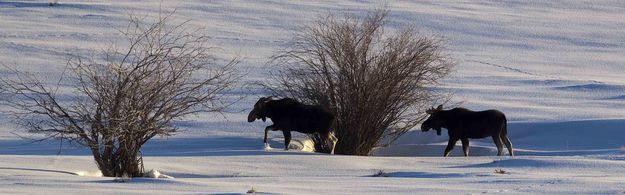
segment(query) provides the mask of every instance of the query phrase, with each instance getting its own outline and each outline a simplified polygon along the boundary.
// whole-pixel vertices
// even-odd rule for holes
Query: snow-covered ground
[[[517,157],[494,157],[494,146],[490,139],[471,141],[471,157],[441,158],[447,137],[417,130],[406,134],[390,147],[377,149],[372,153],[377,157],[332,156],[277,149],[266,151],[262,149],[262,130],[267,123],[246,123],[245,118],[254,101],[264,93],[254,88],[236,91],[232,96],[245,95],[250,96],[231,107],[232,111],[244,111],[222,115],[204,114],[176,123],[185,130],[172,137],[153,140],[144,149],[146,170],[155,169],[174,178],[164,179],[134,179],[125,183],[115,183],[112,178],[95,177],[96,167],[87,151],[53,141],[31,144],[18,136],[28,136],[7,121],[5,115],[0,115],[0,194],[29,193],[63,194],[70,193],[135,193],[139,194],[206,193],[240,194],[252,189],[258,193],[299,194],[363,194],[398,193],[405,194],[438,193],[461,194],[506,193],[582,194],[593,193],[619,194],[625,192],[625,88],[625,2],[616,0],[594,1],[513,1],[388,1],[390,28],[411,25],[419,27],[423,33],[440,35],[447,39],[449,52],[459,62],[455,72],[445,80],[443,88],[454,93],[454,101],[474,110],[495,108],[503,111],[510,121],[509,132]],[[368,9],[385,4],[377,1],[270,1],[201,1],[197,0],[181,1],[61,1],[57,6],[48,6],[48,0],[22,1],[0,0],[0,63],[31,71],[52,85],[62,73],[65,62],[70,55],[84,55],[99,51],[120,36],[115,29],[125,26],[128,12],[155,15],[161,10],[176,10],[177,21],[191,20],[190,25],[202,27],[213,43],[223,49],[215,50],[215,55],[223,61],[239,55],[242,66],[249,72],[244,82],[262,81],[270,67],[265,64],[274,51],[284,46],[292,33],[300,25],[315,18],[316,14],[335,13],[363,14]],[[271,146],[280,149],[283,143],[279,133],[272,133]],[[460,156],[462,147],[456,147],[451,156]],[[494,173],[494,169],[504,169],[505,174]],[[383,177],[370,177],[381,171]]]

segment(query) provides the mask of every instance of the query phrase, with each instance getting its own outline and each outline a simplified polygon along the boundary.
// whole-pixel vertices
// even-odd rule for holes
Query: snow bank
[[[98,177],[103,177],[103,175],[100,170],[96,170],[94,171],[78,171],[74,173],[79,176]]]
[[[152,178],[161,178],[172,179],[174,178],[168,175],[162,174],[158,171],[159,170],[153,169],[145,173],[145,177]]]

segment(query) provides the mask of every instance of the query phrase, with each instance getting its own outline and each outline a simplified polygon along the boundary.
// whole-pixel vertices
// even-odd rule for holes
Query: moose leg
[[[450,139],[444,153],[444,157],[447,157],[451,151],[454,147],[456,143],[459,140],[456,138],[450,138]]]
[[[268,126],[265,128],[264,141],[264,148],[267,149],[271,149],[270,145],[267,142],[268,132],[270,131],[274,131],[279,130],[277,129],[279,128],[274,125],[276,124]]]
[[[288,150],[289,149],[289,145],[291,140],[291,132],[286,130],[283,130],[283,133],[285,141],[285,150]]]
[[[492,136],[493,139],[497,148],[497,156],[501,156],[503,148],[502,140],[501,139],[499,135],[496,135]]]
[[[469,152],[469,139],[467,138],[462,138],[461,140],[463,148],[464,155],[468,157],[469,155],[468,156]]]
[[[275,125],[269,125],[271,126],[267,126],[265,129],[264,136],[264,143],[266,147],[267,145],[267,143],[268,131],[272,131],[276,129]]]
[[[502,140],[508,150],[510,156],[514,156],[513,151],[513,149],[510,141],[508,137],[502,134],[502,136],[500,136],[501,140]]]
[[[332,132],[329,132],[328,135],[329,141],[330,139],[332,143],[331,154],[334,154],[334,150],[338,141],[338,138],[336,137],[335,136]]]

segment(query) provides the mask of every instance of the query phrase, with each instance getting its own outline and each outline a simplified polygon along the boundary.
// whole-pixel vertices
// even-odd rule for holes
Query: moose
[[[468,157],[469,149],[469,139],[485,138],[491,135],[497,147],[497,155],[501,157],[504,143],[507,148],[510,156],[513,156],[513,149],[510,141],[507,135],[507,120],[504,114],[500,111],[496,110],[474,111],[464,108],[454,108],[450,110],[443,110],[443,106],[440,105],[436,108],[429,109],[425,112],[430,115],[422,124],[421,129],[424,132],[432,129],[436,130],[438,135],[441,136],[441,128],[445,128],[448,130],[449,140],[444,153],[444,157],[448,156],[458,140],[461,140],[463,148],[464,155]]]
[[[255,104],[253,109],[248,116],[248,122],[252,122],[260,118],[264,123],[268,117],[274,123],[265,128],[264,141],[265,147],[268,147],[267,138],[268,131],[276,131],[281,130],[283,133],[285,141],[285,150],[289,149],[288,147],[291,140],[291,131],[294,131],[307,134],[312,134],[317,133],[326,141],[331,141],[332,143],[327,146],[332,154],[338,140],[331,131],[335,118],[335,116],[329,111],[323,107],[318,105],[305,105],[292,98],[285,98],[276,100],[271,97],[261,97]]]

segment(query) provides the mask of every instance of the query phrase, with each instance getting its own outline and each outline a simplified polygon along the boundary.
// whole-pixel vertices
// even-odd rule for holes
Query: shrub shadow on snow
[[[98,180],[86,181],[89,183],[110,184],[126,184],[130,185],[135,184],[144,184],[148,183],[157,184],[169,184],[182,185],[180,184],[189,185],[185,183],[171,179],[164,179],[146,178],[142,178],[140,177],[127,179],[123,180],[123,181],[118,178],[109,177],[103,180]]]
[[[260,177],[258,176],[250,176],[235,174],[197,174],[193,173],[175,172],[162,172],[165,174],[174,178],[179,179],[202,179],[221,178],[232,178],[251,177]]]
[[[60,155],[58,154],[67,155],[91,155],[91,153],[88,149],[80,147],[73,146],[64,141],[61,145],[61,141],[55,140],[36,141],[25,139],[12,139],[10,140],[0,140],[0,155]]]
[[[383,175],[379,176],[367,176],[370,177],[385,177],[404,178],[452,178],[467,177],[471,175],[464,173],[445,173],[425,172],[417,172],[401,171],[399,172],[392,172],[384,173]]]
[[[269,140],[269,143],[277,149],[264,150],[262,138],[234,137],[199,137],[197,138],[159,138],[151,140],[141,149],[143,156],[233,156],[268,155],[326,155],[317,153],[303,152],[295,150],[286,151],[282,149],[283,143],[277,141]],[[0,155],[63,155],[92,156],[91,151],[87,148],[71,145],[64,141],[61,146],[61,142],[57,140],[49,140],[38,142],[34,142],[30,140],[22,139],[18,140],[0,140]]]
[[[0,167],[0,171],[1,169],[3,173],[5,171],[3,170],[16,171],[30,171],[41,172],[56,173],[73,175],[77,175],[76,173],[67,171],[51,170],[45,169],[27,168],[6,167]]]
[[[293,150],[286,151],[282,149],[284,143],[271,140],[269,140],[269,144],[277,148],[269,150],[263,150],[263,143],[261,138],[231,137],[206,137],[204,138],[186,138],[158,139],[152,140],[145,145],[142,150],[144,156],[239,156],[262,155],[324,155],[324,154],[304,152]]]

